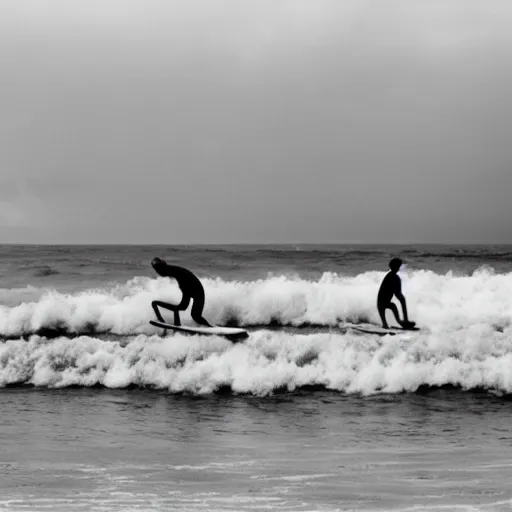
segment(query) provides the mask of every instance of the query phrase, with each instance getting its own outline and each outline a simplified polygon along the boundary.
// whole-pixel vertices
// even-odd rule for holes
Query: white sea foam
[[[261,330],[253,332],[246,342],[233,345],[222,338],[176,335],[166,338],[140,335],[126,345],[85,336],[74,339],[62,338],[50,340],[34,336],[28,341],[11,340],[0,345],[0,385],[23,383],[49,387],[85,386],[100,385],[112,388],[123,388],[131,385],[198,394],[208,394],[225,387],[236,393],[267,395],[282,389],[292,390],[308,385],[350,393],[371,394],[381,392],[392,393],[417,390],[419,386],[453,385],[468,389],[476,387],[501,392],[512,393],[512,329],[502,332],[486,332],[483,338],[480,330],[453,331],[444,335],[427,332],[417,334],[412,341],[394,337],[375,338],[353,334],[317,333],[302,335]]]
[[[146,386],[178,392],[211,393],[225,386],[236,392],[264,395],[283,388],[292,389],[309,385],[351,393],[397,392],[416,389],[423,384],[433,386],[451,384],[467,388],[477,387],[504,392],[512,392],[512,274],[499,275],[485,269],[470,276],[438,275],[427,270],[404,275],[403,281],[411,316],[423,329],[414,335],[379,338],[342,332],[334,327],[342,320],[379,322],[374,301],[382,273],[372,272],[350,277],[326,274],[317,282],[279,277],[253,282],[227,282],[220,280],[204,280],[207,297],[205,316],[218,325],[233,319],[240,324],[264,326],[268,324],[333,326],[333,330],[311,329],[300,334],[255,328],[246,342],[235,345],[224,339],[175,335],[164,340],[157,335],[159,331],[148,324],[153,314],[150,304],[153,299],[180,301],[179,289],[167,280],[137,278],[115,288],[71,294],[48,292],[32,301],[0,307],[0,332],[5,336],[16,336],[50,328],[82,333],[94,330],[108,333],[101,339],[92,334],[71,339],[61,337],[51,341],[34,335],[30,340],[12,339],[0,344],[0,384],[23,383],[54,387],[103,385],[109,387]],[[127,347],[110,340],[110,334],[131,335]],[[188,314],[183,314],[184,323],[191,323]]]
[[[213,324],[222,325],[231,321],[243,326],[272,324],[298,326],[305,324],[335,326],[342,320],[379,322],[375,304],[378,287],[383,276],[382,272],[369,272],[352,277],[326,273],[317,281],[279,277],[249,282],[214,280],[204,280],[207,300],[204,314]],[[41,292],[37,289],[12,290],[12,297],[7,290],[2,290],[2,302],[7,305],[0,306],[0,334],[5,336],[36,332],[43,328],[58,328],[80,333],[91,333],[91,329],[116,334],[150,334],[158,332],[147,323],[153,316],[151,301],[157,299],[178,303],[182,294],[172,281],[165,279],[135,278],[122,285],[107,289],[96,289],[74,294],[65,294],[54,291]],[[429,271],[420,271],[404,276],[403,283],[411,318],[434,332],[471,331],[475,337],[484,339],[487,332],[508,327],[512,319],[512,274],[495,274],[489,270],[483,270],[470,276],[439,275]],[[185,324],[192,323],[188,312],[181,315]],[[33,300],[26,300],[29,293],[33,293]]]

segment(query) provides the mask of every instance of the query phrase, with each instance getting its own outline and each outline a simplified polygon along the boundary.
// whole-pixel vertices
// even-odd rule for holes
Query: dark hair
[[[394,271],[398,271],[400,268],[403,262],[400,258],[393,258],[389,263],[389,268]]]
[[[165,264],[165,261],[158,257],[154,257],[156,258],[153,258],[152,263],[151,261],[152,266]]]

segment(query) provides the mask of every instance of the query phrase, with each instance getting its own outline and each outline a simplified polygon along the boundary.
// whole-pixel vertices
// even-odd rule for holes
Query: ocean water
[[[493,511],[512,509],[512,246],[426,246],[217,246],[213,247],[119,246],[0,246],[0,379],[2,407],[0,418],[0,510],[185,510],[311,510]],[[205,317],[215,324],[244,326],[250,333],[249,339],[236,345],[223,338],[175,335],[166,336],[150,325],[152,300],[180,301],[180,292],[172,281],[156,277],[149,264],[154,255],[191,269],[201,277],[206,293]],[[401,274],[411,317],[422,330],[383,338],[343,329],[343,322],[379,322],[374,299],[390,258],[399,255],[407,262]],[[192,323],[188,313],[182,315],[183,323]]]

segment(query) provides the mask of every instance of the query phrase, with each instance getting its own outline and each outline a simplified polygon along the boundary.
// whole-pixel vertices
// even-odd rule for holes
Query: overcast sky
[[[69,243],[166,243],[363,242],[368,243],[423,242],[512,242],[512,5],[508,0],[35,0],[0,0],[0,242]]]

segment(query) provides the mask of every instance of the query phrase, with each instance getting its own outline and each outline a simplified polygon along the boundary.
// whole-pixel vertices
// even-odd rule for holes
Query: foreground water
[[[5,246],[0,248],[0,377],[2,408],[0,419],[0,510],[472,510],[512,510],[512,442],[512,247],[462,247],[458,246],[374,247],[67,247]],[[206,287],[206,317],[213,323],[245,326],[251,336],[237,345],[219,337],[164,336],[147,322],[152,318],[151,299],[178,301],[181,295],[173,282],[156,278],[148,263],[156,254],[197,271]],[[374,299],[390,256],[403,256],[408,265],[401,274],[411,316],[422,327],[420,332],[380,338],[344,329],[344,322],[378,322]]]
[[[4,510],[73,510],[110,511],[143,510],[221,511],[230,510],[485,510],[494,511],[511,510],[512,444],[510,403],[486,395],[441,390],[419,395],[392,395],[358,398],[325,392],[296,392],[266,398],[222,396],[195,398],[136,390],[75,389],[55,390],[13,389],[2,392],[0,507]]]

